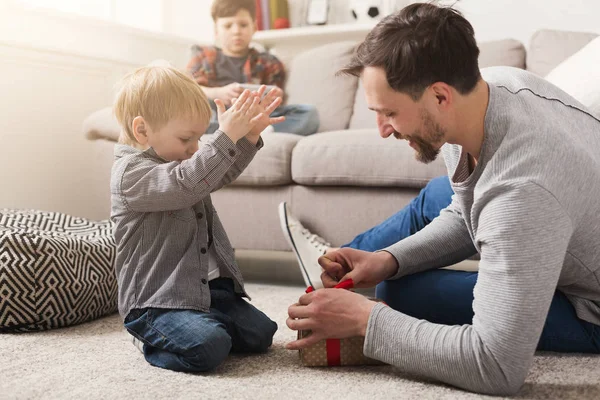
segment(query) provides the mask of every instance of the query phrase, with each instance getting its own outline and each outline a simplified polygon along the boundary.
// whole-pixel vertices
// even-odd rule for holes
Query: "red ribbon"
[[[348,279],[346,280],[341,282],[335,286],[333,287],[335,288],[346,289],[350,289],[354,288],[354,283],[352,279]],[[316,290],[312,287],[314,286],[309,286],[305,291],[305,293],[310,293]]]
[[[341,366],[341,343],[340,339],[326,339],[326,348],[327,362],[328,366]],[[345,289],[349,289],[354,287],[353,279],[349,279],[342,282],[335,286],[335,288]],[[310,286],[306,289],[306,293],[310,293],[314,291],[314,287]]]
[[[340,339],[326,339],[326,348],[327,360],[328,366],[341,366],[341,343]]]

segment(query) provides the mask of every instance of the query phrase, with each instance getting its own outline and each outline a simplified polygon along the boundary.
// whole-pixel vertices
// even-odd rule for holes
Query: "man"
[[[600,177],[600,123],[582,104],[546,81],[523,70],[504,67],[485,69],[481,76],[477,62],[479,52],[471,25],[456,10],[423,3],[411,5],[381,21],[357,49],[351,63],[342,72],[362,78],[368,106],[376,112],[380,136],[407,140],[422,162],[432,162],[442,150],[455,196],[437,218],[415,234],[375,253],[346,248],[330,252],[319,259],[324,287],[331,288],[340,281],[352,279],[357,287],[377,287],[377,296],[388,304],[376,303],[347,290],[325,289],[301,296],[298,303],[289,307],[288,327],[295,330],[311,330],[313,335],[287,344],[290,349],[300,349],[323,339],[365,335],[364,354],[411,371],[472,391],[500,395],[515,394],[522,385],[532,363],[535,349],[600,353]],[[442,270],[438,268],[463,260],[477,253],[481,256],[478,273]]]

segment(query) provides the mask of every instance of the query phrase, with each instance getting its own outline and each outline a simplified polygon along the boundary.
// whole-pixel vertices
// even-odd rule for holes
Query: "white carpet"
[[[288,351],[283,346],[296,336],[284,325],[288,305],[296,301],[303,291],[301,287],[248,284],[248,292],[253,298],[253,304],[268,314],[279,326],[271,351],[264,355],[252,356],[233,356],[216,371],[209,374],[189,374],[172,372],[150,366],[128,339],[117,314],[93,322],[70,328],[38,333],[0,335],[0,399],[165,399],[185,398],[270,399],[392,399],[396,398],[435,399],[470,399],[486,397],[469,393],[443,385],[408,376],[397,369],[389,366],[367,367],[345,367],[313,369],[300,366],[297,352]],[[539,399],[600,399],[600,356],[582,355],[560,355],[547,353],[538,355],[526,383],[517,397]]]

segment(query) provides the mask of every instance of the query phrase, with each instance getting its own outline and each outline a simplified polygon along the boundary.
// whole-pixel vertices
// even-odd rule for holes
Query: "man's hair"
[[[207,98],[200,86],[184,73],[172,67],[162,66],[145,66],[134,71],[124,77],[119,88],[114,106],[114,112],[122,129],[118,142],[136,147],[138,143],[132,131],[132,124],[135,117],[142,116],[152,129],[160,129],[172,119],[177,118],[200,118],[208,123],[211,117],[211,109]]]
[[[212,18],[215,23],[218,18],[225,18],[234,16],[238,11],[243,9],[248,11],[254,21],[256,18],[256,5],[255,0],[214,0],[212,4],[211,11]]]
[[[472,91],[481,77],[478,64],[479,49],[474,38],[474,29],[458,10],[447,7],[443,7],[428,3],[417,3],[406,7],[401,10],[386,17],[379,22],[356,49],[349,64],[338,72],[359,77],[366,67],[380,67],[384,69],[389,86],[396,91],[406,93],[416,101],[420,98],[427,87],[436,82],[443,82],[452,86],[463,95]]]

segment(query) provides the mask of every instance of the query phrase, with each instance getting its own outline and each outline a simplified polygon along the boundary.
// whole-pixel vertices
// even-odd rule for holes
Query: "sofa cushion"
[[[98,318],[117,311],[117,284],[114,268],[116,247],[112,233],[112,226],[109,221],[95,222],[54,212],[15,210],[0,210],[0,300],[0,332],[17,332],[43,330],[73,325]]]
[[[230,185],[249,185],[268,186],[292,184],[291,171],[291,165],[292,151],[298,142],[303,136],[285,133],[266,133],[262,135],[264,143],[263,148],[257,153],[252,161],[239,177]],[[206,134],[203,138],[207,138]]]
[[[354,47],[357,43],[351,42],[340,42],[324,45],[298,54],[290,63],[289,74],[286,86],[287,104],[314,104],[318,109],[320,125],[317,132],[346,129],[349,123],[357,87],[357,78],[345,76],[336,76],[337,72],[350,61]]]
[[[600,116],[600,37],[597,37],[576,53],[560,64],[547,75],[546,79],[557,86],[583,104],[596,116]]]
[[[91,114],[83,121],[83,131],[86,138],[92,140],[104,139],[116,142],[118,139],[120,132],[120,126],[113,112],[112,107],[106,107]]]
[[[505,40],[486,42],[479,44],[480,51],[479,62],[480,68],[495,66],[510,66],[525,69],[525,49],[522,43],[516,40],[510,39]],[[375,114],[368,109],[365,95],[361,81],[359,84],[355,102],[353,106],[353,113],[350,122],[350,129],[376,128]]]
[[[544,77],[559,64],[578,51],[595,38],[599,34],[591,33],[574,32],[551,30],[541,30],[533,34],[527,56],[527,69],[532,72],[540,76]]]
[[[293,150],[292,161],[292,180],[303,185],[328,186],[414,187],[423,187],[431,178],[446,174],[446,168],[441,156],[431,164],[426,165],[415,160],[415,152],[406,141],[392,138],[384,139],[373,129],[328,132],[307,137],[300,141]]]

